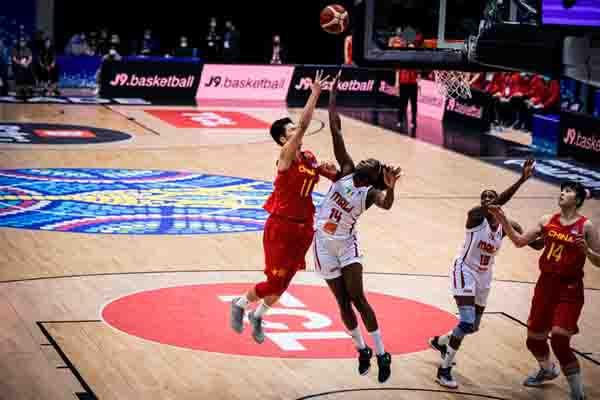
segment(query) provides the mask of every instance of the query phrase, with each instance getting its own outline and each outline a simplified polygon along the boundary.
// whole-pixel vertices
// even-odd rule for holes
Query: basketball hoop
[[[442,95],[449,98],[464,98],[468,99],[472,97],[469,82],[469,73],[458,71],[434,70],[435,81],[439,84],[439,90]]]

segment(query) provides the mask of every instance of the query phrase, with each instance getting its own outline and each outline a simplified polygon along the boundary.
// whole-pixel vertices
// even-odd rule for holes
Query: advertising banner
[[[585,114],[568,112],[562,112],[560,119],[560,134],[558,146],[558,154],[562,157],[570,157],[577,160],[600,165],[600,120],[591,116]]]
[[[197,101],[208,100],[250,100],[254,99],[258,101],[278,101],[285,102],[294,69],[294,66],[252,65],[206,64],[203,69],[196,95]]]
[[[171,60],[167,61],[147,60],[125,60],[104,62],[101,69],[101,87],[100,96],[106,98],[140,98],[150,101],[166,101],[179,103],[192,102],[198,87],[203,64],[197,62],[179,62]]]

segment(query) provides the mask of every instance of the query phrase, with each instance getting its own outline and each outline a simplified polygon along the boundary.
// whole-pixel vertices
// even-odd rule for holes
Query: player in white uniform
[[[391,355],[385,351],[375,314],[364,294],[362,278],[362,255],[359,244],[356,229],[357,220],[364,211],[374,204],[383,209],[390,209],[394,200],[394,186],[400,175],[400,169],[382,165],[379,161],[372,159],[360,162],[356,167],[346,150],[341,132],[341,122],[335,108],[335,103],[339,73],[331,88],[329,116],[335,155],[340,167],[338,178],[332,185],[321,205],[316,217],[316,231],[313,241],[315,268],[318,275],[324,278],[337,300],[343,322],[350,333],[359,353],[359,372],[362,376],[368,372],[373,351],[365,344],[352,305],[359,312],[367,330],[374,341],[379,369],[378,378],[379,382],[385,382],[391,374]]]
[[[460,346],[464,336],[475,333],[479,328],[490,291],[496,255],[500,249],[505,234],[502,227],[496,219],[488,210],[489,205],[504,205],[509,201],[523,183],[532,176],[534,167],[534,160],[527,160],[523,167],[522,175],[519,180],[505,191],[499,195],[493,190],[484,190],[481,195],[481,205],[469,210],[466,226],[466,238],[463,246],[451,267],[450,276],[451,290],[459,310],[459,324],[450,332],[443,336],[435,336],[429,340],[431,346],[440,352],[443,360],[437,372],[437,380],[441,385],[451,388],[457,388],[458,384],[453,378],[451,372],[455,355]],[[543,240],[537,240],[529,245],[533,248],[538,249],[543,248]],[[510,221],[517,231],[523,231],[516,222]]]

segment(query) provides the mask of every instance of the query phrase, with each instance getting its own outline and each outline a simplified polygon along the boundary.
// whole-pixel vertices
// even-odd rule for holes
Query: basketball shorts
[[[475,297],[475,304],[484,307],[486,306],[490,291],[492,278],[491,269],[484,272],[476,272],[462,263],[455,260],[450,272],[450,277],[451,291],[454,296],[471,296]]]
[[[256,286],[257,295],[262,298],[269,295],[280,295],[286,290],[297,271],[306,268],[305,257],[313,238],[314,230],[312,221],[298,222],[272,215],[265,222],[263,237],[263,246],[265,261],[265,268],[264,272],[268,280]]]
[[[551,331],[552,327],[556,326],[574,334],[579,333],[578,322],[584,303],[584,288],[583,281],[579,279],[569,282],[564,282],[550,275],[542,274],[538,280],[535,288],[528,320],[528,326],[530,330],[536,333],[545,333]]]
[[[317,275],[326,280],[338,278],[342,275],[342,269],[347,266],[354,263],[362,263],[363,257],[359,244],[358,237],[354,234],[348,238],[343,240],[333,239],[327,234],[317,231],[314,237],[313,245],[315,268]]]

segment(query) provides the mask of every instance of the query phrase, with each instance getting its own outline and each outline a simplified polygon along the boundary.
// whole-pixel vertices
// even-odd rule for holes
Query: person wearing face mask
[[[178,47],[175,50],[175,56],[178,57],[192,57],[193,55],[193,49],[189,47],[188,40],[186,36],[181,36],[180,38]]]
[[[205,58],[209,61],[215,61],[219,58],[221,42],[221,37],[217,31],[217,21],[215,17],[211,17],[209,23],[209,27],[208,32],[205,38],[205,46],[204,50]]]
[[[37,63],[37,74],[39,82],[46,95],[52,94],[56,95],[60,94],[57,87],[58,81],[58,70],[56,64],[56,54],[50,38],[45,38],[43,47],[39,53]]]
[[[17,95],[24,97],[30,96],[32,93],[32,89],[35,84],[35,78],[32,66],[32,52],[28,46],[25,38],[21,37],[12,51],[11,57],[17,90]]]
[[[101,28],[99,36],[97,42],[97,47],[96,52],[100,55],[106,55],[109,49],[109,41],[108,30],[105,28]]]
[[[98,70],[96,73],[96,85],[95,94],[98,94],[100,85],[100,81],[102,68],[105,63],[110,62],[117,61],[121,61],[122,57],[118,52],[115,46],[111,44],[109,48],[107,53],[102,57],[102,61]]]
[[[236,63],[240,55],[240,34],[230,19],[225,22],[225,27],[226,29],[223,35],[223,58],[225,63]]]
[[[287,62],[287,55],[284,48],[281,43],[281,39],[279,35],[275,34],[272,39],[272,45],[270,50],[269,63],[272,64],[282,64]]]

